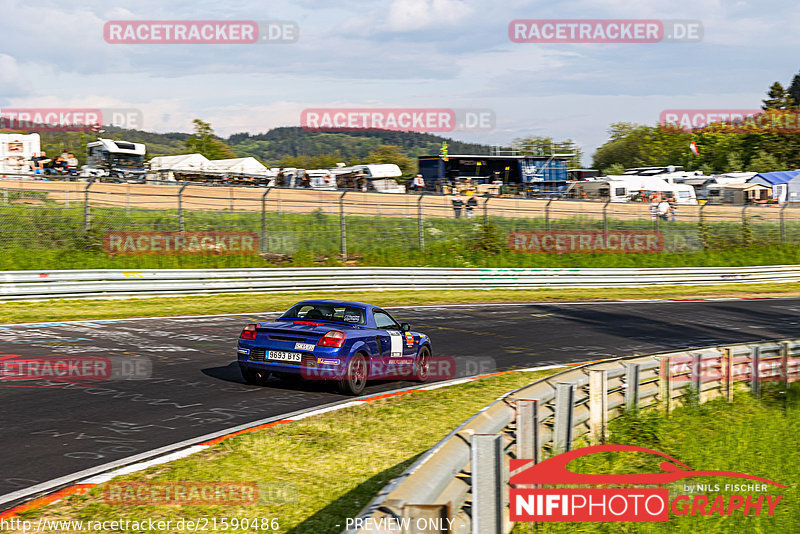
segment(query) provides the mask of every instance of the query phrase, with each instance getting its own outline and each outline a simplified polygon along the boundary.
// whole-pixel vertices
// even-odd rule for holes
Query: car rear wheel
[[[415,367],[415,379],[422,382],[428,381],[430,374],[430,350],[426,347],[422,347],[417,357]]]
[[[246,383],[253,385],[262,385],[267,377],[267,373],[248,368],[249,367],[240,366],[240,369],[242,376]]]
[[[359,353],[352,358],[348,364],[345,375],[339,382],[339,388],[343,393],[353,395],[360,395],[364,390],[366,386],[368,369],[367,360],[363,354]]]

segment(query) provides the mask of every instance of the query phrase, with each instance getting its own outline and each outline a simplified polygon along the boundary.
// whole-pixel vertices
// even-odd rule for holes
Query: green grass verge
[[[167,520],[207,518],[277,518],[281,528],[274,532],[320,534],[341,532],[346,518],[355,516],[391,478],[398,475],[420,455],[466,419],[504,393],[553,373],[546,371],[533,373],[513,373],[487,378],[456,386],[394,397],[231,438],[195,455],[111,481],[232,481],[255,482],[281,493],[280,498],[250,506],[121,506],[107,503],[104,498],[104,486],[95,487],[88,495],[74,496],[48,507],[24,513],[25,518],[43,517],[49,520]]]
[[[183,315],[272,312],[284,310],[297,301],[307,298],[324,298],[365,301],[381,306],[524,302],[592,301],[657,298],[702,298],[800,296],[800,283],[778,284],[753,284],[600,289],[555,289],[399,291],[242,294],[238,295],[217,295],[190,297],[170,297],[118,300],[104,300],[84,299],[0,303],[0,323],[10,323]]]
[[[766,514],[766,500],[761,514],[756,516],[753,511],[747,516],[735,511],[730,515],[670,515],[670,521],[662,523],[518,523],[512,534],[609,533],[664,533],[681,532],[704,533],[777,533],[800,532],[800,490],[797,483],[800,478],[800,384],[794,383],[786,395],[774,391],[768,392],[763,400],[756,399],[748,393],[737,394],[732,405],[720,399],[701,404],[691,402],[676,410],[667,418],[661,411],[650,410],[625,416],[610,423],[610,442],[640,446],[660,451],[685,463],[695,470],[717,470],[742,472],[766,478],[787,485],[786,489],[768,486],[768,492],[774,496],[784,494],[771,517]],[[569,466],[571,470],[586,473],[644,473],[661,472],[654,456],[635,453],[610,453],[577,460]],[[702,477],[680,481],[668,485],[671,499],[685,493],[683,485],[718,484],[723,491],[695,492],[708,494],[711,503],[717,495],[723,495],[726,503],[731,492],[724,491],[725,484],[746,483],[750,481],[718,477]],[[756,495],[761,492],[735,492]]]

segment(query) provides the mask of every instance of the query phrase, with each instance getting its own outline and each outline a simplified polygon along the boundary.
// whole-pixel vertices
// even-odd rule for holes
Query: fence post
[[[627,410],[638,408],[640,376],[640,365],[637,363],[626,362],[626,378],[625,401]]]
[[[551,203],[553,199],[551,197],[547,203],[545,207],[545,230],[548,231],[550,230],[550,203]]]
[[[89,233],[91,225],[91,214],[90,210],[89,189],[93,185],[94,181],[90,179],[89,182],[84,190],[84,231]]]
[[[488,206],[489,200],[492,198],[489,196],[487,196],[483,206],[484,210],[484,225],[488,225]]]
[[[2,191],[3,191],[3,203],[7,205],[9,202],[8,190],[4,188]]]
[[[747,205],[745,204],[742,209],[742,213],[741,217],[742,217],[741,225],[742,229],[742,245],[746,247],[749,243],[749,237],[748,237],[746,213]]]
[[[346,227],[346,224],[344,202],[344,198],[348,191],[344,191],[341,195],[339,199],[340,215],[340,231],[341,241],[340,243],[342,260],[345,261],[347,260]]]
[[[420,250],[424,252],[424,220],[423,207],[422,202],[425,194],[420,194],[418,201],[418,237]]]
[[[574,400],[575,384],[561,382],[556,384],[556,396],[553,432],[553,452],[557,454],[571,450],[573,430]]]
[[[603,210],[603,237],[604,241],[607,240],[608,225],[607,214],[607,209],[611,201],[612,200],[608,200],[604,205]]]
[[[185,231],[184,213],[183,206],[183,201],[182,197],[183,191],[189,184],[188,182],[184,182],[179,189],[178,194],[178,207],[179,229],[180,233]]]
[[[733,401],[734,379],[733,372],[733,361],[732,350],[727,347],[721,349],[723,357],[724,381],[724,387],[726,400],[731,404]]]
[[[784,214],[784,210],[788,207],[789,203],[785,202],[780,211],[780,235],[781,243],[786,243],[785,223]]]
[[[608,400],[608,373],[606,369],[600,369],[598,370],[590,370],[589,375],[589,399],[590,421],[590,435],[596,442],[604,442],[608,436],[607,420]]]
[[[534,399],[518,399],[516,407],[516,442],[517,446],[516,455],[517,459],[533,459],[537,464],[540,460],[540,450],[538,404],[538,400]]]
[[[503,496],[505,489],[503,470],[503,437],[499,434],[474,434],[471,439],[471,474],[472,504],[471,533],[476,534],[503,534]]]
[[[698,226],[698,230],[703,247],[705,249],[708,245],[706,242],[706,231],[704,215],[704,209],[708,204],[707,200],[706,203],[702,204],[699,209]]]
[[[755,396],[760,397],[761,395],[761,382],[759,369],[760,365],[760,347],[755,345],[752,349],[751,358],[751,391]]]
[[[70,191],[69,190],[65,190],[64,193],[64,206],[65,208],[69,208],[69,195]],[[4,193],[8,193],[5,191],[4,189]]]
[[[671,357],[668,356],[660,359],[659,387],[661,399],[665,401],[665,411],[668,416],[672,406],[672,393],[673,389]]]
[[[266,199],[267,195],[271,192],[272,188],[268,186],[261,198],[261,229],[260,244],[259,248],[261,253],[263,254],[267,252],[266,227]]]

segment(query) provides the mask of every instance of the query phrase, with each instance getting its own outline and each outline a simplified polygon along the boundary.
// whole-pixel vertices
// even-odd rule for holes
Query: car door
[[[396,377],[401,379],[404,369],[408,366],[404,362],[404,338],[400,326],[389,314],[382,310],[374,309],[373,314],[377,331],[377,335],[381,358],[383,365],[381,371],[388,378]]]

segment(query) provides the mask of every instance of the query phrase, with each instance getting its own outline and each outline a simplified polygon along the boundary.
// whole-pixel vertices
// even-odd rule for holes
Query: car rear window
[[[364,308],[337,304],[325,303],[311,303],[298,303],[285,312],[280,318],[285,319],[324,320],[330,320],[360,325],[366,324],[366,314]]]

